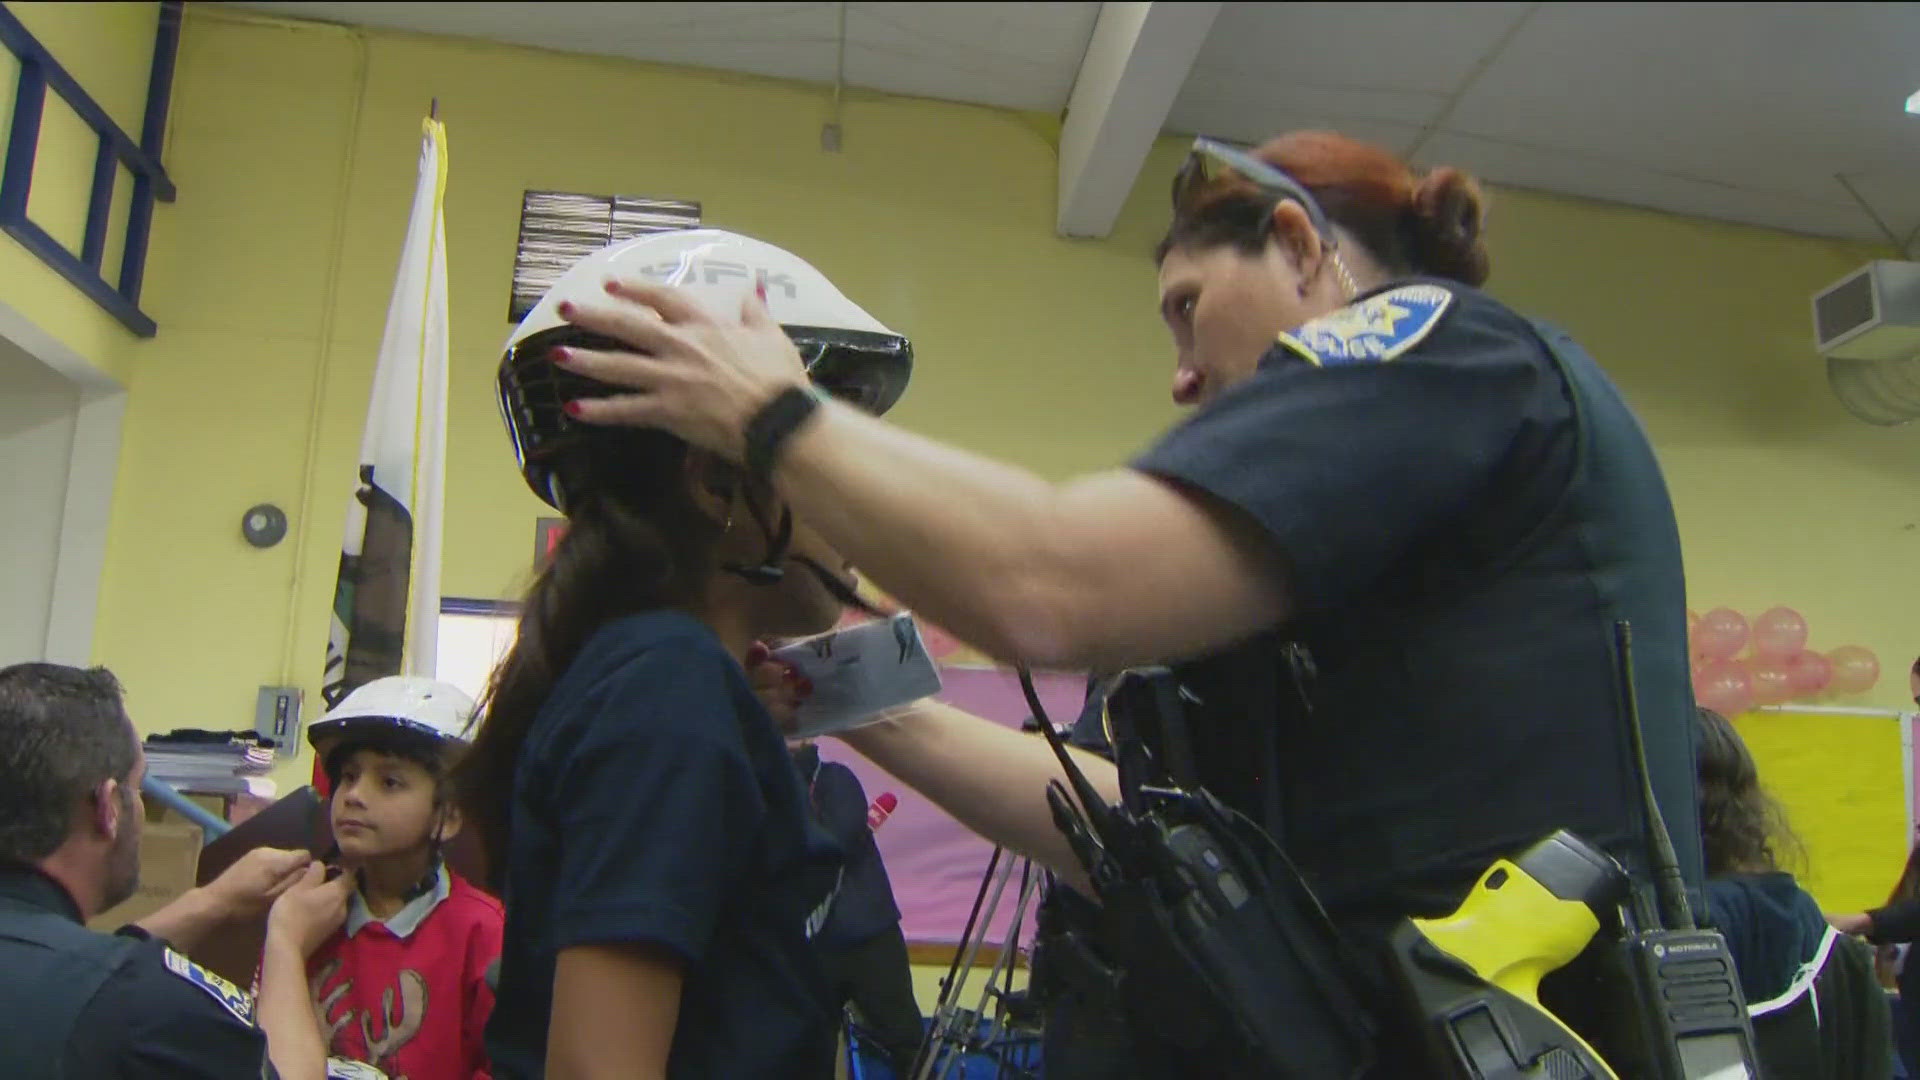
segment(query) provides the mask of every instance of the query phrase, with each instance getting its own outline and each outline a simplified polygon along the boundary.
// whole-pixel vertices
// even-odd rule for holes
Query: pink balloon
[[[1749,636],[1749,627],[1745,618],[1733,610],[1723,607],[1714,609],[1701,616],[1694,633],[1693,649],[1701,656],[1714,660],[1725,660],[1734,657],[1746,643]]]
[[[1751,677],[1746,665],[1738,661],[1718,660],[1707,665],[1694,680],[1695,699],[1698,704],[1728,717],[1744,712],[1753,705],[1753,687]]]
[[[1794,693],[1805,695],[1817,694],[1827,689],[1833,674],[1833,666],[1825,656],[1817,652],[1803,650],[1787,660],[1787,668]]]
[[[1838,693],[1859,693],[1868,690],[1877,682],[1880,672],[1879,661],[1872,651],[1858,645],[1846,645],[1831,651],[1826,655],[1833,668],[1831,686]]]
[[[1753,650],[1756,657],[1772,660],[1784,660],[1805,649],[1808,633],[1807,625],[1803,616],[1792,608],[1781,606],[1769,609],[1754,620],[1752,627]]]
[[[1791,672],[1786,663],[1778,661],[1761,659],[1753,662],[1749,667],[1754,703],[1764,705],[1779,704],[1788,700],[1794,695]]]

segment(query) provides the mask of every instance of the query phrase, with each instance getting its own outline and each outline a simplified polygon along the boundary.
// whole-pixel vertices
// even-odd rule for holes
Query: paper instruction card
[[[904,613],[803,639],[782,647],[772,655],[794,667],[812,683],[812,693],[797,711],[795,737],[814,737],[852,728],[879,718],[879,714],[939,692],[942,685],[939,672],[925,646],[911,613]]]

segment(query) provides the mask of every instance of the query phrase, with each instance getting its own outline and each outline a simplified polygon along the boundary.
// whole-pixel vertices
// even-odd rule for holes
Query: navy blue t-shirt
[[[514,784],[505,883],[507,919],[498,993],[486,1040],[496,1077],[536,1077],[543,1072],[557,954],[584,945],[642,944],[667,951],[683,960],[685,976],[667,1076],[689,1080],[831,1076],[835,1037],[825,981],[804,933],[808,916],[832,886],[840,854],[831,839],[812,822],[782,739],[734,660],[705,626],[682,612],[657,611],[616,620],[600,628],[576,657],[539,713],[521,751]]]
[[[1817,954],[1828,926],[1817,901],[1803,890],[1789,873],[1772,873],[1728,875],[1709,879],[1705,887],[1709,924],[1721,932],[1733,957],[1749,1006],[1772,999],[1787,990],[1802,966]]]

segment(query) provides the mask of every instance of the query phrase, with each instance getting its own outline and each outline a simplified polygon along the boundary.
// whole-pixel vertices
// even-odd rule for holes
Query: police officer
[[[306,988],[304,958],[344,917],[349,883],[329,883],[306,853],[257,848],[212,882],[113,936],[89,931],[84,921],[130,897],[137,887],[145,758],[112,674],[45,663],[26,663],[0,669],[0,1072],[11,1078],[191,1078],[316,1077],[330,1075]],[[179,954],[233,918],[259,914],[272,902],[258,1011],[251,995]]]
[[[803,516],[890,595],[994,655],[1046,667],[1097,670],[1173,662],[1191,701],[1195,765],[1207,789],[1274,832],[1355,942],[1376,942],[1398,917],[1450,912],[1487,865],[1564,826],[1643,869],[1639,810],[1612,640],[1616,621],[1628,621],[1653,783],[1689,883],[1700,881],[1679,539],[1664,481],[1644,433],[1601,368],[1565,334],[1526,318],[1479,289],[1489,272],[1477,185],[1450,167],[1417,176],[1387,152],[1334,133],[1279,136],[1250,155],[1201,139],[1175,179],[1173,217],[1159,252],[1159,310],[1177,346],[1173,398],[1194,412],[1127,467],[1061,484],[931,441],[807,394],[800,358],[753,303],[740,314],[704,312],[676,292],[637,281],[609,282],[607,300],[577,305],[566,317],[632,351],[565,350],[555,362],[629,392],[575,402],[577,421],[661,426],[769,476]],[[856,748],[987,836],[1077,871],[1045,808],[1044,786],[1059,770],[1039,741],[931,704],[847,736]],[[1085,765],[1111,791],[1112,769]]]

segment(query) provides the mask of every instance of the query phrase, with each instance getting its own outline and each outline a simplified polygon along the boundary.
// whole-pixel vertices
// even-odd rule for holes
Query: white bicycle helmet
[[[390,676],[371,681],[352,692],[322,718],[309,726],[306,737],[330,775],[333,770],[328,758],[342,743],[363,741],[377,745],[411,744],[437,747],[450,752],[466,745],[476,703],[457,687],[441,681],[415,676]]]
[[[604,302],[604,283],[611,277],[641,278],[683,288],[717,316],[731,318],[759,282],[765,282],[768,309],[799,348],[813,382],[833,395],[877,415],[886,412],[903,393],[912,371],[912,344],[845,297],[823,274],[787,250],[742,235],[713,228],[658,232],[610,246],[577,262],[559,279],[508,338],[498,374],[499,403],[522,474],[536,495],[558,510],[566,507],[550,461],[587,427],[575,424],[562,410],[566,401],[619,393],[619,389],[558,368],[547,357],[554,347],[567,344],[616,349],[622,346],[564,323],[557,312],[561,301]]]

